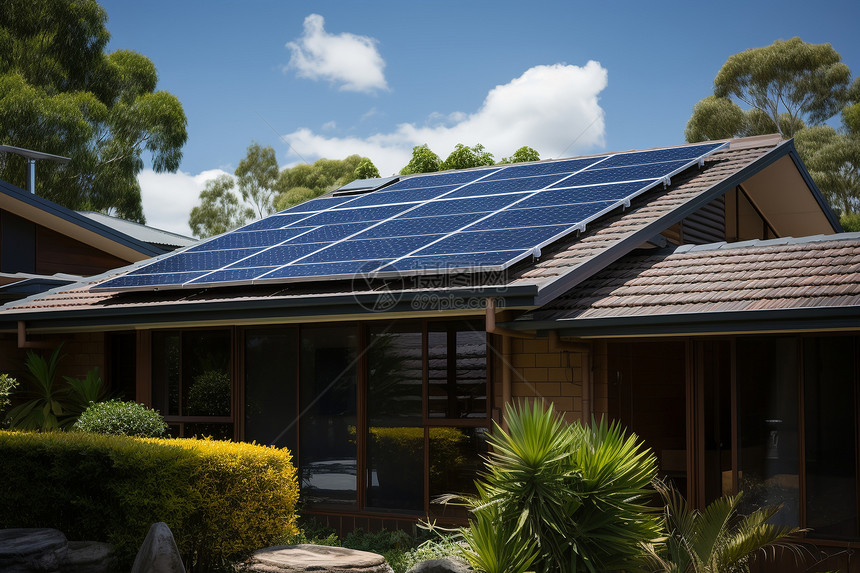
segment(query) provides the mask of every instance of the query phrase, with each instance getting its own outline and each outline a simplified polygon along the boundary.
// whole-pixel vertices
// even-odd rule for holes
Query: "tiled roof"
[[[645,254],[631,254],[600,271],[554,302],[532,313],[529,319],[537,321],[575,321],[579,319],[769,310],[834,307],[860,307],[860,233],[843,234],[795,239],[788,238],[740,243],[722,243],[692,247],[688,245]]]
[[[514,290],[521,287],[538,291],[533,307],[547,302],[682,219],[714,198],[714,194],[738,177],[744,169],[761,160],[765,160],[784,143],[776,136],[733,140],[728,148],[707,158],[703,168],[693,168],[675,177],[668,188],[656,187],[633,200],[631,206],[622,212],[611,214],[591,224],[583,234],[566,238],[556,244],[545,248],[539,261],[522,261],[506,272],[471,278],[466,290],[508,288]],[[231,301],[242,302],[262,301],[290,303],[294,299],[306,299],[316,296],[371,296],[381,291],[411,293],[437,290],[430,279],[423,278],[397,283],[352,284],[346,281],[207,289],[127,293],[89,292],[91,285],[127,270],[127,267],[67,288],[62,288],[6,306],[0,318],[14,319],[16,313],[26,313],[28,321],[37,317],[35,313],[98,308],[139,309],[165,304],[182,304],[198,307],[206,303]]]

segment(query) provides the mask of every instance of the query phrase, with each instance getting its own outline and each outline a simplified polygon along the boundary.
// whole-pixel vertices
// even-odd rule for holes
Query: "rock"
[[[185,569],[176,544],[171,531],[165,523],[161,522],[152,525],[135,559],[131,573],[185,573]]]
[[[51,573],[60,571],[68,552],[68,541],[63,533],[54,529],[21,529],[0,529],[0,570],[4,573]]]
[[[68,545],[69,549],[65,563],[62,569],[63,573],[111,573],[116,570],[116,564],[113,552],[113,546],[107,543],[90,541],[70,541]]]
[[[420,562],[409,569],[406,573],[471,573],[472,569],[464,560],[452,557],[443,558],[428,560]]]
[[[257,573],[301,573],[313,571],[324,571],[334,573],[392,573],[392,569],[381,555],[373,553],[338,547],[321,546],[304,544],[298,545],[275,546],[256,551],[242,570]]]

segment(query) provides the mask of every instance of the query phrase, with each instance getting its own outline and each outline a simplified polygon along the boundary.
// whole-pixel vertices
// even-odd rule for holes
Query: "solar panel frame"
[[[94,290],[144,290],[277,282],[344,278],[343,269],[361,267],[370,260],[381,264],[364,274],[381,277],[426,273],[416,264],[451,255],[463,259],[497,261],[503,252],[510,258],[498,264],[480,265],[477,271],[505,269],[571,233],[584,230],[586,225],[620,207],[629,207],[631,201],[661,183],[668,185],[673,177],[728,144],[720,143],[613,154],[585,158],[410,177],[367,194],[320,198],[283,211],[179,252],[160,258],[129,273],[94,286]],[[528,248],[485,250],[434,255],[433,251],[444,247],[446,239],[460,234],[487,233],[481,223],[503,212],[514,213],[506,218],[516,221],[516,214],[559,206],[589,205],[592,213],[574,224],[513,226],[498,230],[521,234],[531,228],[541,240],[532,240]],[[346,242],[358,246],[416,234],[381,236],[400,226],[400,234],[411,225],[431,229],[434,218],[462,216],[465,225],[422,235],[430,242],[414,241],[416,248],[396,258],[372,256],[372,249],[367,251],[368,260],[328,261],[320,254],[332,248],[332,254],[345,247],[335,247]],[[185,252],[218,254],[246,246],[257,251],[226,265],[202,271],[156,273],[147,271],[172,265],[160,263]],[[541,202],[541,192],[573,197],[577,193],[593,198],[600,189],[627,186],[625,181],[577,185],[578,180],[636,173],[660,175],[635,181],[634,191],[616,199],[560,203]],[[258,264],[275,256],[259,256],[278,247],[302,247],[282,251],[307,252],[282,264]],[[488,183],[496,183],[496,191],[469,196]],[[544,187],[525,191],[530,185],[528,179],[548,183]],[[314,233],[330,237],[316,244],[309,240]],[[277,237],[267,241],[262,236],[274,232]],[[328,264],[333,274],[320,273]],[[300,272],[313,270],[313,275],[301,276]],[[470,196],[481,201],[467,204]],[[265,271],[254,278],[254,269]],[[242,277],[235,281],[227,280],[228,276]],[[567,173],[574,165],[581,168]]]

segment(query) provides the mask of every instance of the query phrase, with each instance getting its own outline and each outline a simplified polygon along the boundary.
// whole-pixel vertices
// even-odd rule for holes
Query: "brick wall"
[[[586,357],[583,353],[550,351],[548,339],[528,339],[512,338],[511,343],[510,365],[512,369],[511,376],[511,399],[541,397],[554,403],[556,409],[568,421],[581,420],[583,409],[582,403],[583,369]],[[497,404],[502,404],[501,394],[502,388],[500,372],[495,385]]]
[[[106,365],[105,356],[105,336],[103,332],[56,335],[38,335],[28,336],[30,340],[51,343],[51,348],[31,350],[49,356],[59,344],[63,344],[58,370],[59,380],[63,376],[83,377],[86,372],[94,367],[98,367],[103,378],[106,376],[105,369]],[[26,357],[27,349],[17,349],[17,334],[2,334],[0,338],[0,373],[8,373],[22,381],[26,371],[23,364]]]

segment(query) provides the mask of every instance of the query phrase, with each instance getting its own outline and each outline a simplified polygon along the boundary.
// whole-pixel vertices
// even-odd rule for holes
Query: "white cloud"
[[[298,76],[314,80],[326,80],[340,85],[340,89],[346,91],[370,92],[389,89],[384,74],[385,62],[377,49],[377,40],[369,37],[346,33],[337,35],[327,33],[324,28],[324,18],[317,14],[311,14],[304,19],[304,34],[295,41],[285,44],[293,52],[287,68],[296,68]]]
[[[161,229],[185,235],[192,236],[188,221],[191,209],[198,204],[200,192],[204,189],[206,181],[223,174],[230,174],[220,169],[205,170],[196,175],[180,171],[173,173],[157,173],[150,169],[145,169],[138,176],[138,181],[141,187],[143,209],[147,225]]]
[[[383,175],[395,173],[410,160],[412,146],[426,144],[444,159],[458,142],[467,145],[482,144],[499,160],[525,144],[537,149],[543,158],[575,155],[604,144],[604,113],[599,104],[599,94],[607,85],[608,72],[597,62],[591,60],[584,66],[559,64],[538,66],[526,70],[520,77],[490,90],[480,108],[474,113],[432,113],[427,124],[404,123],[387,133],[378,133],[364,138],[350,137],[325,137],[304,127],[284,136],[291,146],[304,158],[342,158],[354,152],[371,158]]]

